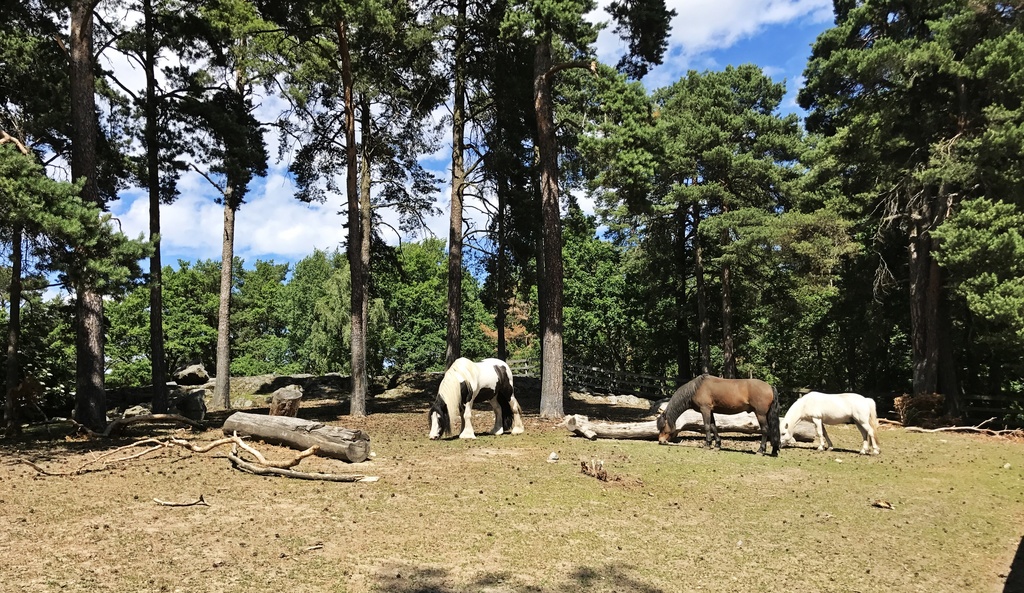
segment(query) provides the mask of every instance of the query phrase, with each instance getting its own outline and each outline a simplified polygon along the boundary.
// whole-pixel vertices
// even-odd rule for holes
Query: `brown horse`
[[[676,426],[677,419],[688,408],[702,413],[706,436],[706,446],[711,447],[713,431],[716,447],[721,450],[721,441],[712,413],[734,414],[751,411],[755,414],[761,430],[761,441],[758,453],[765,454],[767,439],[771,438],[773,456],[777,455],[781,444],[778,396],[775,389],[763,381],[752,379],[725,379],[705,374],[695,378],[678,388],[668,403],[663,413],[658,416],[659,443],[664,444],[676,438],[678,433]]]

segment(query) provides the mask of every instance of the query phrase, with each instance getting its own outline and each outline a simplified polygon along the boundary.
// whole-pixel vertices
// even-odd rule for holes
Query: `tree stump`
[[[236,412],[227,418],[222,428],[226,435],[236,434],[256,438],[268,443],[283,445],[303,451],[316,444],[319,448],[317,455],[356,463],[364,461],[368,458],[370,450],[369,437],[364,431],[326,425],[322,423],[285,416],[267,416],[242,412]]]
[[[290,385],[274,391],[269,412],[269,416],[281,416],[296,417],[298,412],[303,394],[300,387],[296,385]]]

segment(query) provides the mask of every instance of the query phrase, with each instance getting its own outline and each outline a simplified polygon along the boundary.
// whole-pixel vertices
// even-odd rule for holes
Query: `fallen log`
[[[316,455],[357,463],[364,461],[368,458],[370,450],[369,436],[361,430],[352,430],[307,420],[285,416],[269,416],[240,412],[236,412],[227,418],[222,428],[226,435],[236,434],[251,437],[269,443],[283,445],[301,450],[317,446]]]
[[[566,417],[564,423],[569,431],[592,440],[599,438],[653,440],[658,438],[658,431],[654,420],[638,422],[591,422],[585,415],[571,415]],[[754,413],[733,414],[735,415],[715,414],[715,422],[720,433],[730,432],[746,434],[760,434],[760,428]],[[680,431],[693,432],[703,436],[704,432],[703,420],[700,414],[688,409],[677,419],[677,427]],[[815,438],[815,430],[812,423],[801,421],[795,426],[794,439],[803,442],[812,442]]]

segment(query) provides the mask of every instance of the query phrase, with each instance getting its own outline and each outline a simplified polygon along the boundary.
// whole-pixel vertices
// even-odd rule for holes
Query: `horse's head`
[[[428,418],[430,426],[429,439],[436,440],[450,433],[450,418],[447,406],[441,398],[437,398],[428,412]]]
[[[675,440],[678,434],[678,431],[673,424],[669,422],[665,414],[663,413],[657,417],[656,425],[659,432],[658,441],[659,439],[659,444],[665,444]]]
[[[794,445],[796,441],[790,430],[789,422],[784,417],[780,422],[780,439],[781,445],[787,446]]]

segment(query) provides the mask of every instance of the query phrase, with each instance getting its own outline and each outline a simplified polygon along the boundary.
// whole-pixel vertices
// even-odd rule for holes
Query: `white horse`
[[[823,425],[846,424],[854,423],[861,432],[863,442],[860,454],[868,454],[870,445],[870,454],[878,454],[880,450],[877,438],[878,419],[874,400],[855,393],[829,394],[811,391],[801,397],[790,407],[781,423],[782,443],[786,445],[796,444],[791,431],[800,420],[808,420],[814,423],[819,443],[818,451],[825,450],[826,443],[829,450],[834,447]]]
[[[500,359],[489,358],[477,363],[465,358],[458,358],[445,373],[439,386],[437,395],[428,413],[430,424],[429,438],[433,440],[449,434],[454,434],[454,419],[461,416],[462,428],[458,438],[476,438],[471,420],[473,402],[479,397],[489,401],[494,411],[495,422],[490,434],[498,435],[507,432],[519,434],[524,432],[521,408],[514,394],[512,374],[507,364]]]

